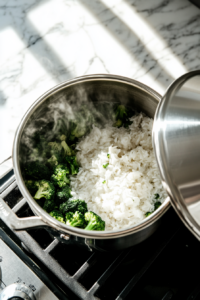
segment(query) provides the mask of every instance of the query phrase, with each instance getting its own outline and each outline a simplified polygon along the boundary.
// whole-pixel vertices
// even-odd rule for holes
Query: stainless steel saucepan
[[[93,102],[100,102],[105,101],[114,102],[119,101],[131,107],[139,112],[141,111],[153,119],[158,104],[162,97],[151,88],[137,81],[120,76],[99,74],[101,75],[92,75],[80,77],[63,83],[58,85],[40,97],[29,109],[24,116],[16,132],[13,147],[13,155],[12,153],[14,171],[17,183],[21,192],[35,214],[35,216],[26,218],[18,218],[0,197],[0,214],[2,219],[11,227],[15,230],[19,230],[28,229],[36,227],[44,227],[54,236],[64,242],[76,242],[91,248],[108,251],[109,250],[118,250],[132,246],[141,242],[153,234],[160,224],[162,215],[170,208],[170,201],[169,197],[165,199],[164,203],[151,215],[135,226],[121,230],[100,232],[96,231],[88,231],[81,229],[68,226],[56,220],[43,210],[32,197],[26,187],[23,179],[20,166],[26,159],[26,151],[24,148],[25,133],[31,129],[33,124],[39,128],[41,125],[37,120],[42,117],[44,121],[48,118],[48,123],[51,116],[48,115],[49,107],[52,107],[61,100],[66,102],[70,101],[70,105],[76,105],[76,102],[81,101],[80,97],[85,97]]]

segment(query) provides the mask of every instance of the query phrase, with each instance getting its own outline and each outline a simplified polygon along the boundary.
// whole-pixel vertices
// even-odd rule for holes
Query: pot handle
[[[18,230],[23,230],[32,228],[36,227],[47,226],[47,224],[43,221],[41,217],[35,216],[36,217],[18,218],[17,216],[10,208],[0,196],[0,217],[11,229]]]

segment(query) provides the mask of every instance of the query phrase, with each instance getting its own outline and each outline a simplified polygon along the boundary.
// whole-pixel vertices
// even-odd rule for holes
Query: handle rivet
[[[69,236],[67,235],[61,234],[60,236],[62,239],[69,240]]]

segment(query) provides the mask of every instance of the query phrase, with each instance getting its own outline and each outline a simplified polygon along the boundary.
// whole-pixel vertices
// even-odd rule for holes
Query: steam
[[[45,138],[47,142],[55,141],[60,126],[65,128],[66,134],[69,130],[71,121],[75,119],[76,112],[80,110],[81,106],[84,105],[92,112],[97,120],[100,127],[104,124],[108,122],[109,115],[110,113],[108,108],[110,102],[110,110],[113,103],[119,102],[115,94],[110,91],[91,89],[86,85],[85,87],[79,84],[72,87],[68,87],[61,91],[57,92],[41,103],[37,109],[33,113],[26,125],[21,139],[20,148],[20,158],[22,163],[32,160],[34,155],[33,150],[36,146],[33,138],[36,133],[41,133]],[[104,105],[101,105],[101,114],[95,107],[97,103],[108,103],[104,110]],[[42,156],[38,159],[42,160]]]

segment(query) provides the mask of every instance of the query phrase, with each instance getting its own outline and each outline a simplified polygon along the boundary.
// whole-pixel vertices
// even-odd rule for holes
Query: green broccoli
[[[77,134],[76,135],[76,130],[78,130],[77,126],[79,125],[74,121],[76,120],[74,120],[70,122],[70,134],[69,139],[70,141],[74,141],[78,139],[76,136]]]
[[[128,119],[133,116],[134,112],[130,109],[129,109],[123,105],[119,104],[121,105],[116,104],[114,108],[115,118],[116,121],[114,122],[113,126],[118,127],[124,126],[126,128],[130,125],[133,123]]]
[[[160,196],[157,192],[154,196],[154,198],[156,201],[154,204],[154,210],[158,209],[161,205],[162,203],[159,201],[157,200],[161,197]]]
[[[101,183],[105,184],[106,182],[106,180],[105,180]]]
[[[92,114],[91,110],[85,105],[81,105],[81,106],[78,112],[75,113],[75,117],[74,120],[71,121],[70,128],[70,135],[69,139],[72,141],[83,136],[91,129],[92,125],[96,123],[93,113],[95,113],[94,109]]]
[[[95,212],[89,211],[91,212],[86,212],[85,215],[85,219],[88,223],[88,224],[85,229],[86,230],[96,230],[101,231],[105,230],[105,221],[102,220],[101,217],[94,213]]]
[[[70,200],[70,199],[66,202],[62,203],[59,207],[59,209],[62,213],[73,212],[73,213],[77,211],[82,212],[80,213],[85,214],[85,211],[86,213],[88,209],[87,208],[87,203],[83,200],[75,199],[77,200]]]
[[[75,122],[71,122],[71,125],[70,140],[72,140],[72,142],[75,138],[79,138],[86,134],[87,130],[87,124],[85,119],[79,114],[76,115],[76,120]]]
[[[61,138],[61,145],[63,149],[64,153],[64,156],[69,156],[74,155],[74,151],[68,146],[65,140],[66,138],[66,136],[62,135]]]
[[[57,220],[63,223],[65,223],[64,218],[61,212],[57,210],[55,210],[49,213],[50,215],[51,216]]]
[[[66,160],[71,170],[71,174],[74,175],[78,173],[79,171],[79,165],[78,165],[76,156],[66,156],[65,160]]]
[[[160,207],[162,203],[161,202],[157,202],[154,204],[155,210],[159,208]]]
[[[85,227],[87,224],[85,220],[84,216],[81,212],[77,211],[74,213],[70,212],[66,213],[65,217],[66,221],[66,224],[71,226],[76,227],[85,228]]]
[[[47,162],[51,168],[55,168],[58,164],[62,163],[62,157],[59,155],[53,154],[55,155],[53,155],[49,158]]]
[[[123,124],[122,120],[118,119],[117,121],[113,123],[113,127],[121,127]]]
[[[123,105],[117,105],[114,110],[115,114],[116,122],[112,125],[115,127],[121,127],[123,125],[123,121],[126,117],[127,116],[126,107]]]
[[[127,117],[127,108],[123,105],[117,105],[117,107],[115,107],[114,112],[115,110],[116,119],[120,119],[121,121],[126,115]]]
[[[52,182],[56,185],[57,185],[61,188],[65,186],[70,183],[70,181],[67,175],[68,173],[69,175],[69,168],[66,166],[62,164],[60,164],[56,166],[54,170],[54,174],[51,177]]]
[[[39,180],[42,179],[49,179],[51,175],[51,173],[49,169],[44,163],[37,161],[33,161],[25,164],[24,169],[25,176],[27,176],[27,178]]]
[[[154,209],[152,212],[148,212],[144,215],[147,217],[150,215],[161,206],[162,203],[158,201],[156,201],[154,204]],[[154,196],[154,200],[158,200],[160,197],[160,195],[159,194],[155,194]]]
[[[62,203],[66,201],[70,198],[72,197],[71,192],[71,190],[69,186],[68,185],[64,187],[56,192],[56,200],[58,203]]]
[[[149,212],[145,213],[145,216],[147,217],[153,213],[154,212]]]
[[[50,212],[53,210],[57,210],[58,208],[58,207],[54,201],[55,200],[50,199],[46,199],[43,205],[39,203],[38,203],[42,208],[43,206],[43,209],[49,213]]]
[[[110,158],[110,154],[107,154],[108,160]]]
[[[50,151],[51,157],[47,160],[49,161],[47,161],[51,168],[53,168],[59,164],[62,163],[63,159],[62,154],[63,147],[62,147],[61,143],[53,142],[49,142],[48,144]]]
[[[106,168],[108,167],[109,163],[105,163],[107,164],[103,165],[103,168],[107,169]]]
[[[33,148],[29,157],[30,161],[33,161],[31,162],[35,161],[39,161],[43,160],[43,157],[42,159],[41,154],[38,148]]]
[[[35,184],[36,185],[38,189],[34,197],[35,200],[40,199],[44,197],[45,199],[52,200],[54,199],[55,192],[55,188],[53,184],[49,181],[45,180],[39,180],[41,181],[36,181]]]
[[[48,146],[50,150],[51,155],[61,155],[62,149],[62,145],[60,143],[54,142],[50,142],[49,141]]]
[[[62,134],[59,138],[61,142],[64,141],[66,141],[66,135]]]
[[[36,184],[35,185],[35,181],[31,180],[25,180],[25,184],[28,190],[32,196],[34,196],[38,188]]]

